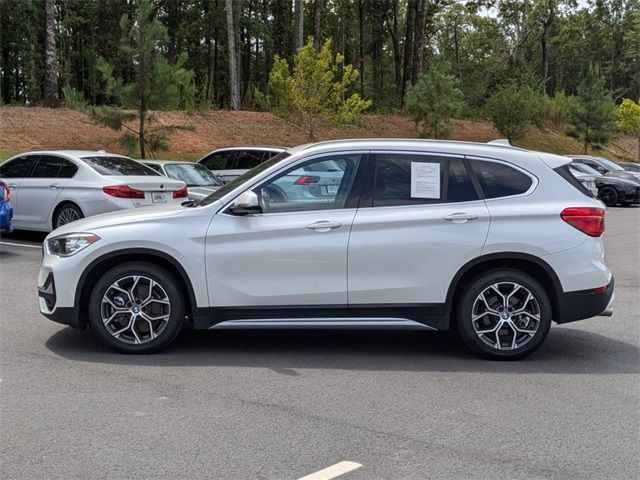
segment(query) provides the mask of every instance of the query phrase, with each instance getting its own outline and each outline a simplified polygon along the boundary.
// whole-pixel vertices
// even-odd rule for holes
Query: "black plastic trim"
[[[86,322],[81,322],[79,316],[79,312],[77,308],[73,307],[60,307],[55,309],[54,313],[46,313],[42,312],[43,315],[49,319],[57,323],[63,324],[80,330],[86,328]]]
[[[562,293],[559,303],[559,310],[554,319],[559,324],[590,318],[598,315],[604,311],[610,302],[614,289],[614,280],[612,277],[611,281],[603,292],[597,292],[592,289]]]
[[[56,303],[56,294],[54,278],[52,273],[49,273],[45,280],[44,284],[38,287],[38,296],[44,299],[46,305],[49,310],[51,310],[55,307]]]

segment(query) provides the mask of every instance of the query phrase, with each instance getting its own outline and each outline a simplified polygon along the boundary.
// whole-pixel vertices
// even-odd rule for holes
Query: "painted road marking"
[[[32,245],[16,243],[8,242],[4,242],[0,241],[0,244],[3,245],[16,246],[28,248],[34,248],[41,249],[42,247],[38,245]]]
[[[362,467],[361,464],[349,461],[343,461],[319,471],[305,476],[298,479],[299,480],[329,480],[335,478],[344,474]]]

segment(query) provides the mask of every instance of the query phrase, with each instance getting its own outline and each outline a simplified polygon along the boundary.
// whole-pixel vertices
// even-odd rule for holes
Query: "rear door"
[[[401,153],[381,152],[373,155],[370,172],[370,197],[361,201],[353,225],[349,246],[348,263],[349,307],[366,306],[422,307],[431,304],[444,304],[450,282],[461,266],[481,254],[487,235],[490,221],[488,210],[476,184],[469,174],[466,161],[462,157],[420,153]]]
[[[57,199],[61,192],[68,184],[79,168],[68,159],[52,155],[40,155],[30,178],[24,180],[21,185],[21,203],[20,208],[23,222],[29,227],[36,227],[49,228],[51,215]]]
[[[3,163],[0,167],[0,176],[9,187],[12,193],[11,204],[14,212],[13,221],[14,228],[21,228],[24,218],[20,206],[20,192],[22,183],[29,178],[37,162],[38,155],[24,155]]]

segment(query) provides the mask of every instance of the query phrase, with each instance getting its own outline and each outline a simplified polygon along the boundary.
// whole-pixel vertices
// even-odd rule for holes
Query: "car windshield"
[[[605,166],[614,171],[624,171],[624,168],[612,161],[605,158],[599,157],[598,156],[598,160],[605,165]]]
[[[186,183],[188,187],[205,186],[222,186],[222,183],[209,169],[202,165],[198,164],[166,164],[164,168],[168,176],[171,178],[183,181]]]
[[[590,166],[585,164],[577,163],[571,163],[570,167],[587,174],[595,176],[601,176],[602,174]]]
[[[208,205],[214,202],[244,183],[248,181],[270,167],[285,159],[291,155],[291,154],[285,151],[274,156],[270,159],[251,169],[220,188],[208,196],[193,205]]]
[[[124,157],[115,157],[101,156],[99,157],[83,157],[82,159],[97,172],[102,175],[109,176],[160,176],[160,173],[132,159]]]

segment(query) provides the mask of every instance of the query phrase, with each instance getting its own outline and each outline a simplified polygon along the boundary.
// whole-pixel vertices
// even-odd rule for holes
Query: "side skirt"
[[[222,307],[198,308],[192,320],[194,329],[285,328],[357,328],[449,330],[449,312],[444,304],[382,304],[345,306],[341,305],[254,306],[246,307]]]

